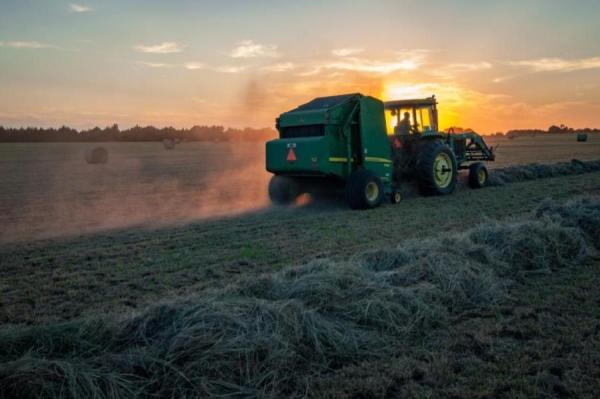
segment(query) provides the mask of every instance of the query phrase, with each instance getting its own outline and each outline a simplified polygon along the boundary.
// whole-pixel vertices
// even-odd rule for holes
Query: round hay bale
[[[174,149],[175,145],[175,141],[174,140],[169,138],[165,138],[163,141],[163,145],[166,150],[170,150]]]
[[[588,135],[585,133],[578,133],[577,136],[577,142],[586,142],[588,138]]]
[[[103,147],[97,147],[91,148],[86,150],[84,154],[85,159],[88,164],[103,164],[107,163],[108,159],[108,151]]]

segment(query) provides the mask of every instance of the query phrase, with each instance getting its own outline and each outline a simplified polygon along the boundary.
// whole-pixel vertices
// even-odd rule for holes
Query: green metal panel
[[[279,126],[298,126],[307,125],[326,124],[325,112],[319,111],[314,111],[294,112],[290,111],[281,115],[279,119]]]
[[[272,140],[266,143],[267,165],[267,170],[273,173],[284,174],[309,175],[322,174],[328,174],[332,172],[328,169],[329,165],[328,136],[320,137],[308,137]],[[295,160],[288,159],[291,150],[294,154]]]
[[[362,165],[366,168],[372,171],[385,182],[390,182],[392,175],[392,166],[390,142],[387,135],[386,130],[384,111],[384,104],[379,100],[372,97],[362,97],[360,100],[360,111],[359,115]]]
[[[316,137],[281,138],[267,142],[267,170],[273,173],[292,175],[327,175],[345,178],[349,172],[348,163],[347,144],[343,131],[343,125],[356,105],[361,94],[346,95],[320,98],[316,99],[293,110],[281,114],[278,120],[277,127],[281,135],[288,128],[303,126],[318,125],[324,126],[324,135]],[[287,158],[290,148],[294,148],[296,160],[290,162]]]

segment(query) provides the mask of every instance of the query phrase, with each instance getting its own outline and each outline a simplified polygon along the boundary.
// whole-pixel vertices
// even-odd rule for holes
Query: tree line
[[[276,137],[278,132],[270,128],[263,128],[259,129],[246,127],[242,129],[228,128],[217,125],[196,125],[189,129],[184,128],[178,129],[171,127],[158,128],[153,126],[136,126],[122,131],[116,123],[111,126],[103,128],[95,127],[91,129],[78,130],[65,126],[58,128],[44,128],[34,127],[6,128],[0,125],[0,142],[100,142],[121,141],[125,142],[150,141],[161,141],[165,139],[177,139],[185,141],[207,141],[211,142],[242,141],[257,142],[266,141]],[[573,129],[565,125],[552,125],[547,130],[537,129],[521,129],[495,133],[494,136],[508,136],[552,134],[600,133],[600,129],[594,128]],[[472,130],[454,126],[451,130],[458,133]]]
[[[118,124],[103,128],[95,127],[91,129],[78,130],[65,126],[58,128],[23,127],[19,128],[7,128],[0,126],[0,142],[99,142],[122,141],[126,142],[149,141],[161,141],[165,139],[177,139],[185,141],[209,141],[214,142],[237,141],[265,141],[276,137],[276,132],[270,128],[257,129],[248,127],[243,129],[229,128],[222,126],[194,126],[189,129],[178,129],[171,127],[158,128],[153,126],[135,126],[131,128],[121,130]]]
[[[554,125],[550,126],[547,130],[535,129],[526,129],[510,130],[503,135],[510,137],[512,136],[527,135],[554,134],[575,134],[584,133],[588,134],[595,133],[600,133],[600,129],[596,128],[589,128],[575,129],[562,124],[558,126]]]
[[[594,133],[600,133],[600,129],[596,128],[587,128],[575,129],[562,124],[560,125],[552,125],[547,130],[539,129],[520,129],[510,130],[506,132],[499,132],[487,135],[489,136],[497,136],[501,137],[503,136],[512,137],[522,135],[528,135],[532,136],[546,134],[570,134],[587,133],[585,134]],[[469,128],[456,127],[452,127],[444,130],[446,132],[462,133],[467,132],[473,132],[473,130]]]

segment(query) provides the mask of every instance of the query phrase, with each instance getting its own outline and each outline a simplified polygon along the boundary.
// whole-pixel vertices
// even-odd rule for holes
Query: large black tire
[[[274,175],[270,180],[268,188],[269,196],[272,202],[279,205],[288,205],[294,202],[300,193],[298,183],[292,178],[286,176]]]
[[[384,188],[382,182],[376,175],[369,171],[361,168],[353,172],[350,176],[346,186],[346,200],[351,209],[368,209],[378,207],[382,202],[384,195]]]
[[[420,192],[424,195],[446,195],[453,192],[457,183],[457,165],[455,157],[453,153],[449,147],[438,140],[425,142],[420,148],[416,164],[416,173]]]
[[[469,165],[469,186],[474,189],[485,187],[488,181],[488,172],[486,167],[482,162],[477,162]]]

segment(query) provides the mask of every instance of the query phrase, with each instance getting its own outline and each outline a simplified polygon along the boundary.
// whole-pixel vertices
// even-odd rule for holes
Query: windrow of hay
[[[429,338],[457,316],[506,301],[507,287],[523,279],[562,268],[577,267],[599,248],[597,233],[600,229],[600,197],[591,197],[563,204],[546,201],[530,217],[518,222],[485,224],[462,233],[406,242],[396,248],[363,253],[343,262],[324,260],[241,281],[224,288],[203,292],[176,302],[158,304],[137,314],[80,320],[41,326],[5,326],[0,331],[0,397],[202,397],[214,395],[285,397],[311,395],[311,383],[326,373],[349,365],[402,353],[405,347],[427,343]]]
[[[545,178],[579,174],[600,171],[600,160],[588,161],[582,161],[575,159],[569,162],[562,162],[551,164],[541,164],[535,163],[523,165],[517,165],[499,169],[495,169],[490,171],[488,184],[492,186],[497,186],[515,182]]]
[[[103,147],[97,147],[91,148],[86,150],[84,154],[85,161],[89,164],[103,164],[107,163],[108,159],[108,151]]]

